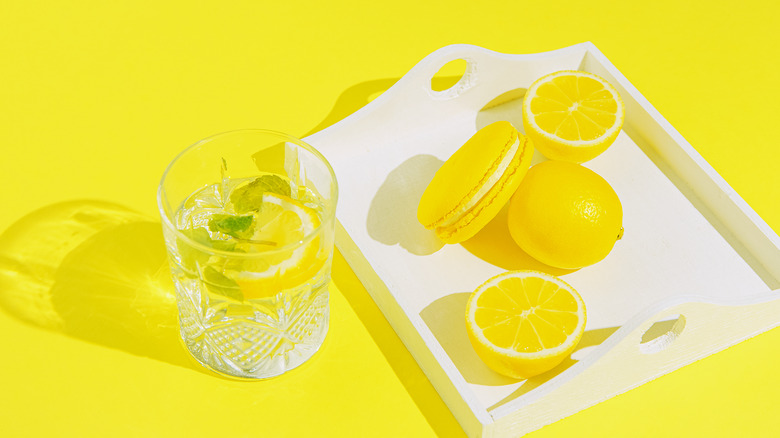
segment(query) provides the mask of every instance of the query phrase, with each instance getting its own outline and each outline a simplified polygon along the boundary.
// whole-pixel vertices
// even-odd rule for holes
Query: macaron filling
[[[439,227],[447,227],[452,225],[461,220],[466,213],[479,203],[485,196],[499,181],[511,164],[520,146],[520,138],[516,137],[514,143],[509,147],[507,152],[502,158],[499,164],[494,171],[481,186],[475,195],[469,199],[466,203],[455,211],[448,219],[436,225]]]

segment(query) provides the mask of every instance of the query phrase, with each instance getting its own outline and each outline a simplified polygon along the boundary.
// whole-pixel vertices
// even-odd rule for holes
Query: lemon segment
[[[575,348],[582,336],[586,322],[586,309],[581,296],[570,286],[558,278],[544,273],[532,271],[509,271],[489,279],[472,293],[467,304],[466,323],[469,338],[478,355],[488,367],[501,374],[518,379],[525,379],[550,370],[562,362]]]
[[[320,270],[327,259],[326,255],[320,255],[320,236],[316,235],[307,242],[303,240],[320,226],[320,220],[316,211],[286,196],[270,192],[263,193],[262,207],[254,213],[256,222],[255,232],[249,241],[240,243],[236,247],[248,253],[257,253],[256,257],[241,259],[233,266],[225,270],[225,275],[234,280],[239,286],[246,299],[262,298],[272,296],[281,290],[287,289],[300,285],[312,277]]]
[[[623,124],[625,115],[624,105],[616,89],[604,79],[591,73],[579,71],[560,71],[545,76],[535,81],[527,91],[523,104],[523,122],[526,133],[540,152],[548,158],[579,163],[592,159],[606,150],[615,140]]]

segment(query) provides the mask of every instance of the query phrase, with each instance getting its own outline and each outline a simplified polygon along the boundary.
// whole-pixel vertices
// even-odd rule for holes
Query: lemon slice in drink
[[[529,88],[524,99],[522,112],[525,131],[539,151],[549,159],[580,163],[590,160],[605,151],[615,140],[624,122],[625,111],[623,102],[615,88],[603,78],[591,73],[580,71],[560,71],[542,77],[534,82]]]
[[[469,298],[466,313],[466,324],[469,338],[477,354],[490,368],[499,373],[517,379],[524,379],[540,374],[553,368],[560,363],[572,352],[583,335],[586,321],[586,310],[583,300],[573,288],[558,278],[544,273],[531,271],[510,271],[493,277],[477,288]]]
[[[318,234],[308,240],[305,239],[320,226],[320,218],[314,210],[289,197],[267,191],[263,195],[261,208],[255,212],[255,231],[249,241],[238,244],[237,248],[253,255],[236,262],[235,269],[226,270],[224,274],[236,281],[246,299],[261,298],[273,296],[281,290],[291,288],[303,283],[315,274],[324,262],[324,258],[319,257],[320,238]]]

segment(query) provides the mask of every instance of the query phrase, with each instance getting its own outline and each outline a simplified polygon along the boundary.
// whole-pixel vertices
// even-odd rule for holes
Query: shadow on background
[[[333,281],[378,347],[419,410],[437,435],[443,437],[465,437],[463,430],[411,355],[341,254],[335,250],[333,262]],[[397,82],[398,78],[367,81],[350,87],[341,94],[325,119],[308,133],[304,137],[319,131],[341,120],[358,110]],[[386,178],[382,191],[387,196],[404,190],[410,199],[421,196],[421,192],[415,196],[412,192],[418,189],[424,178],[430,178],[442,163],[434,157],[420,156],[409,159],[403,169]],[[422,238],[425,243],[410,242],[408,237],[374,224],[373,231],[381,235],[383,239],[397,243],[407,242],[407,250],[425,252],[437,245],[443,245],[437,240],[430,242],[430,235]],[[421,172],[415,188],[406,187],[401,179],[410,171]],[[433,78],[433,84],[439,87],[454,84],[459,77]],[[412,212],[416,224],[416,202],[413,209],[407,206],[404,219],[409,223]],[[372,206],[374,215],[393,206]],[[411,233],[418,237],[419,229]]]
[[[308,132],[302,138],[322,130],[338,122],[363,107],[394,84],[401,78],[386,78],[373,80],[360,83],[347,88],[338,98],[330,112],[322,121]]]
[[[379,308],[350,267],[340,252],[335,251],[333,261],[333,280],[336,285],[374,341],[421,413],[438,436],[443,437],[465,437],[465,433],[401,340],[387,321]]]
[[[0,235],[0,308],[25,322],[97,344],[196,370],[179,341],[175,293],[170,277],[160,224],[117,204],[95,201],[71,201],[44,207],[20,219]]]
[[[330,112],[321,122],[300,138],[302,138],[320,131],[340,121],[363,107],[394,85],[401,78],[386,78],[367,81],[352,86],[346,89],[338,98]],[[432,88],[438,90],[445,90],[455,84],[462,77],[457,75],[445,75],[441,76],[437,75],[432,78],[431,83]]]

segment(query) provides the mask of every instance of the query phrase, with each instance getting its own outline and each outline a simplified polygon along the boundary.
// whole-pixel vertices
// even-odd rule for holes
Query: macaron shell
[[[452,218],[460,208],[467,204],[478,192],[498,166],[518,137],[518,132],[508,121],[498,121],[479,130],[442,165],[424,192],[419,203],[417,214],[419,222],[427,228],[433,229]]]
[[[520,145],[509,167],[499,180],[478,203],[463,216],[460,220],[453,224],[445,227],[439,227],[435,229],[436,234],[443,242],[451,244],[465,241],[472,237],[488,224],[500,211],[512,196],[519,186],[530,167],[534,151],[531,140],[520,134]]]

